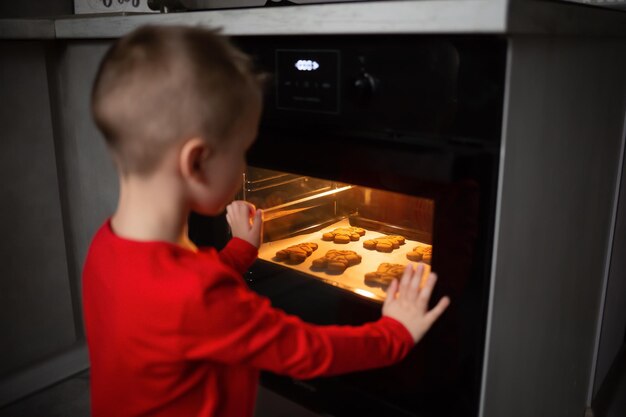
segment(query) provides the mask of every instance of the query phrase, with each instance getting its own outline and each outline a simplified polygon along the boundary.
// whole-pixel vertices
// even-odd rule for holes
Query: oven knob
[[[378,80],[374,78],[371,74],[367,73],[363,73],[359,76],[358,76],[354,82],[354,86],[356,91],[359,98],[365,99],[369,98],[376,92],[378,85]]]

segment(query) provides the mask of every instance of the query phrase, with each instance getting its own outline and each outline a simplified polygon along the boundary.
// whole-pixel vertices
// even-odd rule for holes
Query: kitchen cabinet
[[[16,298],[2,307],[2,332],[17,332],[11,343],[24,347],[43,339],[38,351],[13,352],[4,369],[20,369],[44,355],[67,350],[81,340],[79,274],[91,235],[116,205],[117,182],[104,145],[91,120],[88,103],[90,84],[101,56],[112,40],[143,24],[152,23],[218,26],[229,36],[347,35],[420,33],[424,35],[493,36],[507,41],[507,59],[494,246],[479,416],[582,415],[598,391],[623,338],[624,324],[623,267],[623,203],[619,203],[624,158],[624,116],[626,112],[626,13],[565,3],[529,1],[474,0],[470,1],[393,1],[164,14],[98,16],[0,21],[2,151],[2,228],[15,238],[2,243],[3,254],[13,259],[1,266],[0,288],[12,287]],[[24,191],[33,179],[25,175],[35,166],[42,173],[31,194]],[[33,242],[44,251],[37,261],[20,268],[32,255],[28,249]],[[44,330],[29,332],[38,317],[49,317]],[[30,83],[16,84],[12,79],[29,74]],[[0,388],[12,384],[7,373],[0,380]],[[4,103],[28,98],[29,106]],[[35,304],[37,313],[19,315]],[[22,203],[3,203],[11,195]]]

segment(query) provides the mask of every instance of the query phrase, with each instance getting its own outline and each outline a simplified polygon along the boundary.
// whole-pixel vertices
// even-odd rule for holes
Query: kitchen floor
[[[0,409],[0,417],[90,417],[89,382],[89,371],[85,371],[39,392],[33,394],[21,400],[6,407]]]
[[[85,371],[68,379],[10,405],[0,409],[0,417],[90,417],[89,382],[89,371]],[[266,390],[261,390],[257,404],[257,411],[254,417],[315,417],[316,415],[304,409],[296,404]],[[598,413],[595,417],[621,417],[626,416],[626,350],[622,350],[622,364],[618,366],[621,371],[610,397],[603,406],[602,414]]]
[[[46,389],[31,395],[17,402],[0,409],[0,417],[90,417],[89,378],[89,371],[87,370]],[[255,417],[317,417],[319,416],[284,398],[264,389],[260,389]]]

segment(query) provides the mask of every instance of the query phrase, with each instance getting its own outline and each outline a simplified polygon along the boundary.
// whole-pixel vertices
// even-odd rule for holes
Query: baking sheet
[[[259,258],[289,268],[311,275],[323,281],[350,291],[372,300],[383,301],[386,295],[385,291],[380,288],[367,286],[364,282],[365,273],[376,271],[379,265],[384,262],[406,265],[411,262],[406,257],[407,252],[411,251],[417,246],[425,246],[427,244],[407,239],[405,244],[389,253],[384,253],[363,248],[363,241],[386,236],[385,234],[365,229],[366,233],[357,241],[341,244],[322,240],[322,234],[341,227],[351,227],[347,218],[314,233],[289,238],[262,244],[259,250]],[[347,268],[341,275],[329,274],[323,271],[311,270],[312,260],[324,256],[330,249],[343,250],[352,250],[362,257],[361,263]],[[307,242],[318,243],[318,249],[302,263],[294,265],[279,261],[275,257],[276,252],[287,247]],[[425,265],[425,275],[430,271],[430,265]]]

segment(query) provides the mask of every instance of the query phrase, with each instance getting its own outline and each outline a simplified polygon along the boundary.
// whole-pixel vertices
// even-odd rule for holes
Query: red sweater
[[[388,316],[362,326],[315,326],[271,307],[269,300],[248,289],[242,275],[256,259],[257,249],[245,241],[235,238],[220,252],[210,248],[194,252],[166,242],[139,242],[116,237],[107,221],[98,231],[91,245],[83,273],[83,300],[85,324],[91,364],[91,400],[93,417],[158,416],[253,416],[259,369],[303,379],[338,374],[390,365],[402,359],[413,346],[412,337],[403,325]]]

